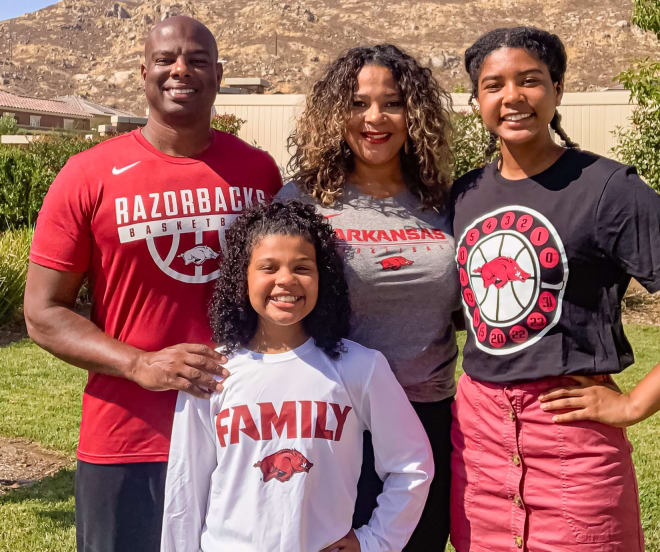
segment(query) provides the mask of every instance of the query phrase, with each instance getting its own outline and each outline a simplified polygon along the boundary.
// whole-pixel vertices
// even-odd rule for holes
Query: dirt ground
[[[12,438],[5,438],[0,436],[0,495],[14,489],[30,486],[42,479],[55,473],[59,470],[72,464],[73,460],[65,455],[47,450],[37,444],[22,439]],[[660,326],[660,294],[651,295],[644,290],[637,282],[633,281],[624,300],[622,307],[622,315],[625,324],[642,324]],[[25,325],[21,319],[0,328],[0,347],[27,337]]]
[[[653,294],[649,294],[637,281],[633,280],[628,289],[622,305],[622,316],[624,324],[635,324],[660,326],[660,293]]]
[[[7,438],[0,436],[0,496],[14,489],[28,487],[36,483],[40,480],[57,472],[62,468],[71,466],[73,461],[70,457],[44,449],[38,444],[15,438]]]

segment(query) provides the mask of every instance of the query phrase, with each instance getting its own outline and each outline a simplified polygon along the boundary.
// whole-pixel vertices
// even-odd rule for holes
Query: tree
[[[660,3],[656,0],[634,0],[633,12],[632,17],[632,22],[640,28],[654,32],[660,40]]]
[[[211,122],[211,127],[217,130],[229,133],[235,136],[237,136],[240,129],[246,121],[232,114],[225,114],[219,115],[213,115]]]
[[[655,189],[660,192],[660,157],[658,153],[660,149],[660,61],[653,61],[648,59],[637,63],[630,69],[618,75],[616,79],[624,85],[631,93],[631,98],[639,104],[634,108],[631,118],[632,125],[629,129],[618,128],[613,132],[618,140],[612,151],[623,162],[635,166],[642,177]]]
[[[0,117],[0,135],[7,135],[16,134],[18,129],[18,125],[16,119],[12,116],[5,114]]]

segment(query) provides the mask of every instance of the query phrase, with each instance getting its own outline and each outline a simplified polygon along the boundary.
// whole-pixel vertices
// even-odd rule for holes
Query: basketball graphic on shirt
[[[177,280],[188,283],[205,283],[215,279],[219,276],[219,261],[222,255],[222,244],[224,240],[224,228],[203,231],[185,232],[168,236],[146,239],[149,252],[156,265],[169,276]]]
[[[538,212],[522,206],[508,206],[489,213],[470,223],[458,243],[456,256],[464,308],[471,321],[469,325],[479,349],[494,355],[506,355],[528,347],[540,339],[557,323],[561,314],[561,304],[568,275],[567,259],[560,237],[550,222]]]
[[[211,214],[198,216],[165,218],[132,224],[118,228],[121,243],[143,240],[146,244],[150,255],[157,267],[171,278],[185,283],[202,284],[219,278],[219,263],[222,257],[222,251],[225,246],[225,231],[239,214]]]

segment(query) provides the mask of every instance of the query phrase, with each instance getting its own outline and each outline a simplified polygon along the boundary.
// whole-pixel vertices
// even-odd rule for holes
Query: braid
[[[558,134],[564,143],[564,146],[572,149],[579,148],[579,144],[572,141],[561,126],[561,116],[556,109],[554,115],[550,123],[550,127]]]
[[[489,131],[489,142],[484,154],[486,161],[488,161],[491,157],[497,150],[498,142],[498,136],[494,133]]]
[[[488,163],[493,155],[498,149],[498,137],[494,132],[489,131],[489,141],[484,152],[484,163]],[[468,100],[468,104],[472,109],[473,113],[478,114],[478,109],[473,102],[476,98],[474,90],[470,95]]]

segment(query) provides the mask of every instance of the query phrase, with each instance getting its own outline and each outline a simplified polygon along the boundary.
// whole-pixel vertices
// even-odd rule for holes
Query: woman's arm
[[[213,422],[210,415],[211,402],[180,392],[178,396],[174,419],[167,473],[161,543],[161,552],[196,552],[200,550],[201,533],[204,525],[212,473],[217,465],[217,458]]]
[[[620,427],[626,427],[641,421],[657,412],[660,408],[660,364],[657,364],[630,393],[622,393],[614,383],[603,383],[594,378],[582,376],[572,376],[577,382],[576,386],[556,388],[539,396],[542,409],[549,411],[570,409],[570,412],[555,415],[552,420],[557,423],[563,423],[581,420],[592,420]]]

